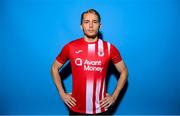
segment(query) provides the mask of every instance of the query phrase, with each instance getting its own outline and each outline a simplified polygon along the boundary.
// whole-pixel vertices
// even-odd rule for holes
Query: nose
[[[91,28],[93,28],[93,23],[91,21],[89,24],[90,29]]]

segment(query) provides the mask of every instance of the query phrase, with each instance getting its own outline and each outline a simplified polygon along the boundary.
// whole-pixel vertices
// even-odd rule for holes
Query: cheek
[[[95,28],[100,28],[100,25],[94,25]]]
[[[84,25],[82,26],[83,30],[87,30],[88,28],[88,26],[86,25]]]
[[[99,26],[95,26],[94,29],[98,31],[99,30]]]

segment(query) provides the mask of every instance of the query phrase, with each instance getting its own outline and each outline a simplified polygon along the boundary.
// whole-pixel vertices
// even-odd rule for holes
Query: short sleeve
[[[111,50],[110,54],[111,52],[110,57],[111,59],[114,64],[115,64],[121,61],[122,59],[121,55],[120,54],[120,53],[115,46],[111,44],[111,47],[110,52]]]
[[[67,43],[62,49],[58,56],[56,57],[56,61],[58,61],[60,63],[64,64],[69,58],[69,47]]]

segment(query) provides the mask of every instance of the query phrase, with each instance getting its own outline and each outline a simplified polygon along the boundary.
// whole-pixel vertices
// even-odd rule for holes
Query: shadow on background
[[[67,64],[64,65],[60,71],[59,69],[59,73],[61,76],[62,82],[68,77],[70,76],[72,72],[71,69],[71,65],[69,61],[68,60]],[[62,83],[64,89],[66,92],[66,88],[64,87],[64,83]]]
[[[116,111],[120,104],[127,90],[128,86],[128,82],[127,80],[119,95],[116,101],[115,102],[109,109],[110,114],[113,115]],[[106,87],[108,87],[108,84],[110,83],[108,83],[111,76],[114,75],[116,78],[118,82],[119,76],[120,78],[120,73],[118,72],[116,68],[112,62],[110,62],[109,64],[106,80]]]

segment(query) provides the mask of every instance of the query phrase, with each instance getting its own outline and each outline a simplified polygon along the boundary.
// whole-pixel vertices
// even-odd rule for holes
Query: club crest
[[[101,49],[98,53],[98,56],[102,56],[100,57],[104,56],[104,53]]]

